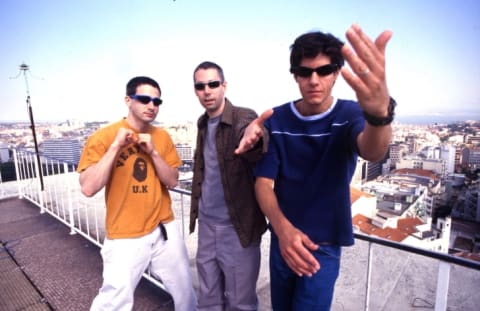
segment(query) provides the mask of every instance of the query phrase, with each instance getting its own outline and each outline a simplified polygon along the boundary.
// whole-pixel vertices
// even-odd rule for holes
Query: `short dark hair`
[[[344,65],[344,58],[341,52],[341,48],[343,47],[344,43],[340,40],[331,34],[318,31],[314,32],[310,32],[300,35],[291,46],[290,63],[291,68],[299,66],[303,58],[314,58],[320,54],[326,55],[330,58],[331,62],[337,64],[339,69]]]
[[[133,78],[127,83],[126,88],[126,95],[128,96],[137,94],[136,93],[137,87],[141,85],[149,85],[159,90],[161,94],[161,90],[159,84],[153,79],[149,77],[143,76],[138,76]]]
[[[205,61],[201,63],[195,68],[195,69],[193,73],[193,78],[195,82],[195,74],[198,70],[203,69],[205,70],[210,69],[216,69],[220,77],[222,84],[225,80],[223,70],[219,65],[213,62],[209,61]]]

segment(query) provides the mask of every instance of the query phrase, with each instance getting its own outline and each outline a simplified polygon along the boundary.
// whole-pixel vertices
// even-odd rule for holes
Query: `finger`
[[[302,248],[298,253],[302,259],[302,261],[306,264],[306,268],[313,273],[317,272],[318,271],[320,267],[319,263],[316,258],[312,255],[312,253],[305,248]]]
[[[234,152],[234,154],[238,154],[236,155],[244,153],[246,150],[244,146],[244,144],[240,144],[239,147],[236,148]]]
[[[370,70],[365,63],[361,59],[357,57],[356,53],[352,50],[352,48],[346,45],[344,45],[341,51],[352,72],[345,67],[342,68],[342,72],[354,73],[359,82],[363,72],[364,78],[369,74],[370,74]]]
[[[355,92],[357,96],[368,96],[365,94],[369,94],[370,91],[368,87],[358,76],[358,75],[354,74],[348,69],[344,67],[341,71],[342,76],[345,80],[352,88]]]
[[[261,117],[255,119],[247,128],[241,140],[240,141],[239,146],[235,149],[234,153],[239,154],[247,151],[253,148],[263,135],[262,124],[261,126],[262,120],[262,116],[266,119],[266,118],[270,117],[273,112],[273,109],[270,114],[265,112],[262,115]]]
[[[351,47],[344,45],[344,56],[354,72],[358,75],[368,69],[372,64],[367,64],[366,61],[367,59],[371,58],[371,52],[367,50],[367,46],[362,39],[358,31],[360,31],[354,24],[347,30],[346,35],[347,39]]]
[[[355,56],[357,57],[359,61],[361,60],[365,66],[359,66],[360,73],[365,71],[368,68],[373,71],[376,71],[378,65],[378,61],[383,62],[383,54],[379,51],[377,47],[374,43],[362,30],[359,25],[354,24],[348,29],[346,34],[347,38],[355,52]]]
[[[235,150],[234,153],[236,154],[240,154],[245,152],[251,149],[256,144],[250,140],[249,140],[246,138],[242,138],[239,145]]]
[[[307,265],[303,265],[299,259],[295,252],[287,252],[283,253],[282,251],[282,255],[285,260],[285,261],[290,268],[300,277],[304,275],[310,275],[311,272],[306,269]]]
[[[310,251],[315,251],[319,249],[319,245],[310,240],[306,234],[302,239],[304,245],[309,251],[305,251],[303,257],[304,255],[304,258],[309,264],[315,272],[319,270],[320,268],[320,264],[316,258],[314,257]]]
[[[308,270],[301,267],[295,265],[295,263],[289,262],[286,261],[287,264],[292,270],[296,275],[300,277],[305,276],[311,277],[314,273],[314,272]]]
[[[308,238],[309,237],[305,235],[303,238],[303,243],[305,246],[307,248],[312,251],[316,251],[319,247],[319,245],[315,243]]]
[[[385,73],[385,61],[384,52],[386,44],[391,36],[391,31],[385,31],[377,37],[374,44],[369,37],[365,35],[358,25],[353,25],[348,29],[346,34],[351,46],[344,45],[342,48],[342,53],[349,65],[352,71],[349,71],[346,67],[342,68],[342,75],[346,81],[354,90],[358,97],[365,99],[370,97],[371,89],[376,87],[384,79]]]
[[[245,152],[246,151],[247,151],[246,147],[247,145],[245,136],[244,138],[242,138],[239,144],[239,146],[235,149],[234,153],[236,154],[240,154]]]
[[[304,258],[306,253],[301,253],[293,250],[289,250],[284,256],[286,260],[288,265],[300,276],[305,275],[310,276],[318,271],[319,264],[315,265],[312,265],[309,260]],[[309,255],[313,257],[310,253]],[[314,257],[313,260],[316,261]]]
[[[136,141],[137,138],[135,136],[133,132],[127,131],[125,134],[124,138],[126,142],[132,142]]]
[[[269,118],[273,115],[274,111],[273,109],[269,109],[265,111],[257,118],[258,122],[260,122],[262,124]]]
[[[375,41],[375,45],[382,54],[385,55],[386,46],[388,42],[389,42],[393,35],[392,31],[386,30],[380,34]]]
[[[315,257],[310,252],[318,249],[318,245],[312,242],[308,237],[308,236],[302,233],[300,236],[300,240],[293,244],[291,248],[287,249],[292,256],[302,268],[306,269],[312,272],[316,272],[319,268],[319,264]]]
[[[138,133],[138,142],[141,143],[145,143],[145,144],[150,142],[151,140],[151,135],[149,134],[144,133],[140,133],[139,135]]]

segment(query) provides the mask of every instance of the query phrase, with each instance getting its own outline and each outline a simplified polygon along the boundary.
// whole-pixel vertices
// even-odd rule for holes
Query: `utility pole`
[[[26,101],[29,117],[31,125],[30,125],[32,132],[37,162],[39,175],[41,190],[42,192],[44,189],[44,184],[43,179],[42,166],[39,153],[38,144],[36,135],[35,126],[32,107],[31,104],[30,94],[27,76],[27,71],[29,70],[29,66],[27,64],[23,63],[22,63],[19,68],[21,73],[23,73],[25,81],[26,87],[26,92],[27,96]]]

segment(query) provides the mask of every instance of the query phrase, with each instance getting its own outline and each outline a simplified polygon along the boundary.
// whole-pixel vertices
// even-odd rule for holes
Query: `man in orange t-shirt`
[[[103,284],[92,304],[91,310],[107,310],[132,309],[135,289],[139,282],[144,271],[148,268],[156,278],[161,279],[167,291],[172,295],[176,310],[190,311],[195,309],[196,300],[192,284],[192,280],[186,248],[173,214],[168,189],[176,186],[178,182],[178,168],[181,162],[171,138],[166,131],[150,124],[156,118],[161,102],[161,91],[157,82],[148,77],[135,77],[127,83],[125,102],[128,108],[127,117],[98,130],[87,140],[78,167],[82,193],[89,198],[105,187],[106,212],[106,236],[101,252],[103,260]]]

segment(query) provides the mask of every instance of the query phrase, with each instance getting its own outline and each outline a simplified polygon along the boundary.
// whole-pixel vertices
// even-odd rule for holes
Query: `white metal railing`
[[[13,150],[17,180],[13,182],[3,182],[0,178],[0,199],[7,197],[17,196],[27,199],[39,207],[41,213],[48,213],[70,228],[70,234],[80,234],[91,242],[101,247],[105,233],[104,222],[105,212],[103,190],[91,198],[86,198],[81,194],[78,180],[79,175],[75,170],[75,165],[42,157],[42,168],[38,167],[34,154],[27,151]],[[418,249],[401,244],[356,234],[357,245],[365,242],[369,245],[366,257],[366,262],[361,269],[365,270],[365,290],[361,295],[363,302],[358,301],[358,305],[363,305],[359,310],[370,310],[372,304],[372,273],[373,267],[372,262],[375,258],[372,250],[374,246],[418,255],[430,258],[439,263],[435,291],[435,299],[430,304],[437,310],[447,310],[451,267],[462,266],[473,272],[480,281],[480,264],[474,262],[451,256]],[[170,191],[172,198],[174,212],[183,230],[184,239],[188,239],[186,232],[188,224],[185,220],[189,218],[190,192],[182,189],[174,189]],[[146,273],[144,278],[163,288],[162,284]],[[43,189],[38,177],[41,171],[43,178]]]
[[[45,157],[41,157],[42,168],[38,167],[34,153],[22,150],[13,150],[17,182],[1,182],[0,187],[0,193],[7,193],[0,198],[17,196],[28,200],[40,208],[40,212],[49,214],[70,228],[70,234],[79,234],[101,248],[105,235],[105,212],[104,191],[100,192],[90,199],[81,194],[78,180],[79,176],[74,165]],[[186,194],[190,197],[189,192],[179,189],[170,190],[174,211],[181,222],[183,236],[185,232],[184,212],[183,208]],[[144,277],[159,286],[163,288],[162,284],[146,273]],[[38,179],[41,171],[43,183]]]

